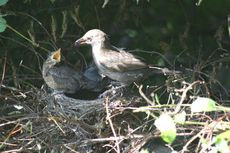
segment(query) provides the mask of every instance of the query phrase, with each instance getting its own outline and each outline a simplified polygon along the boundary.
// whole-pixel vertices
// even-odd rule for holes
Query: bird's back
[[[46,71],[46,74],[43,74],[43,77],[47,85],[51,88],[55,90],[62,91],[66,93],[74,93],[79,90],[83,83],[82,75],[80,72],[73,69],[65,65],[58,64],[51,67]]]

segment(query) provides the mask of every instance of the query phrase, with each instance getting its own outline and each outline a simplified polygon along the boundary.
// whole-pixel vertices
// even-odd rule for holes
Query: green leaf
[[[216,109],[216,104],[214,103],[217,103],[213,100],[209,98],[203,97],[199,97],[192,103],[191,107],[191,111],[194,112],[206,112],[215,111]]]
[[[230,153],[230,149],[228,145],[228,142],[225,140],[221,140],[223,141],[219,141],[221,142],[217,144],[216,145],[217,150],[221,153]]]
[[[184,124],[186,120],[186,112],[184,111],[180,113],[175,115],[174,118],[174,120],[175,122],[180,124]]]
[[[0,17],[0,32],[4,32],[7,26],[6,21],[3,17]]]
[[[154,123],[158,130],[160,130],[161,134],[161,138],[166,142],[171,144],[175,139],[176,137],[176,127],[174,122],[172,118],[167,114],[163,114],[154,122],[156,123]]]
[[[161,138],[166,142],[170,144],[173,143],[174,139],[175,141],[176,135],[176,131],[174,130],[169,130],[161,132]]]
[[[228,130],[224,132],[219,134],[218,136],[217,134],[216,141],[214,142],[218,143],[218,141],[223,140],[228,140],[226,141],[230,142],[230,130]]]
[[[228,145],[228,144],[230,141],[230,130],[226,131],[216,136],[214,139],[215,146],[219,152],[220,151],[222,153],[230,153],[230,149]]]
[[[8,1],[9,0],[0,0],[0,6],[5,5]]]

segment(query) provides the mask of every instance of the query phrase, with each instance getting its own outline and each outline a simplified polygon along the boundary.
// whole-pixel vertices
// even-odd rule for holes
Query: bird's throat
[[[93,45],[92,48],[92,52],[95,64],[98,66],[96,67],[99,67],[101,59],[103,56],[103,52],[102,45],[100,44],[95,44],[97,45]]]

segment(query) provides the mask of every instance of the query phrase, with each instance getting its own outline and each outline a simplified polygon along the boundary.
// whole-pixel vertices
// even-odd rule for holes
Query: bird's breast
[[[103,63],[105,56],[104,58],[104,53],[100,46],[93,46],[92,51],[94,61],[99,70],[100,70],[101,64],[102,63]]]

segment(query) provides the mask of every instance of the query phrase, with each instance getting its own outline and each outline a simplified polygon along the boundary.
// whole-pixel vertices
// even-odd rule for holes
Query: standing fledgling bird
[[[71,68],[61,63],[61,49],[58,49],[58,50],[51,53],[46,60],[43,65],[42,74],[43,78],[48,86],[54,90],[58,92],[61,92],[71,94],[76,93],[76,91],[80,90],[80,89],[84,84],[83,77],[82,73]]]
[[[110,44],[108,36],[103,31],[96,29],[94,29],[89,31],[82,37],[75,42],[75,46],[86,45],[91,45],[92,47],[92,52],[94,61],[101,75],[109,77],[109,78],[118,82],[122,85],[128,85],[136,81],[138,81],[153,74],[159,73],[158,74],[170,75],[175,74],[180,72],[176,71],[172,71],[165,68],[153,67],[147,64],[143,61],[132,54],[128,52],[123,51],[114,47]]]
[[[107,77],[105,78],[100,75],[97,68],[95,64],[91,64],[83,73],[84,78],[85,82],[84,86],[83,87],[84,89],[89,90],[95,92],[99,92],[106,88],[109,84],[110,80]]]

